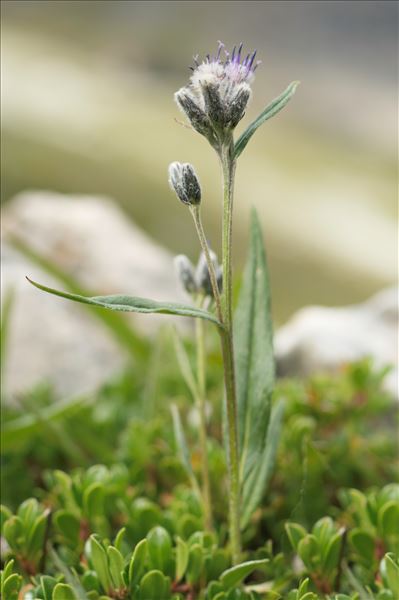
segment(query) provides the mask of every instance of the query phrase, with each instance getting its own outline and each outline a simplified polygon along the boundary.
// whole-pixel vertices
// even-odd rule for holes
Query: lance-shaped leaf
[[[260,455],[264,446],[270,411],[270,397],[274,384],[273,334],[270,310],[269,286],[266,261],[260,224],[254,209],[251,216],[250,239],[250,247],[242,282],[237,306],[234,317],[235,360],[236,374],[239,441],[242,479],[244,480]]]
[[[244,482],[242,493],[242,504],[243,508],[241,518],[241,527],[245,528],[252,514],[260,503],[274,468],[285,407],[284,400],[279,400],[275,405],[272,410],[265,441],[263,452],[256,466]]]
[[[246,129],[239,138],[235,144],[234,153],[234,157],[237,158],[242,152],[252,136],[263,123],[274,116],[286,105],[293,95],[300,81],[293,81],[281,95],[274,99],[250,125]]]
[[[270,309],[269,286],[265,254],[260,224],[255,211],[253,211],[251,220],[250,247],[234,319],[235,354],[239,443],[240,451],[240,476],[243,489],[243,500],[249,499],[246,489],[249,484],[251,491],[262,487],[269,470],[264,467],[266,440],[271,437],[268,433],[274,377],[273,336]],[[248,512],[244,501],[243,506],[244,513]],[[251,499],[252,510],[256,507]]]
[[[207,311],[177,303],[160,302],[144,298],[122,295],[101,296],[87,297],[57,290],[38,283],[26,277],[28,281],[37,288],[48,293],[81,303],[116,311],[144,313],[157,313],[200,318],[208,320],[221,327],[222,326],[215,316]]]

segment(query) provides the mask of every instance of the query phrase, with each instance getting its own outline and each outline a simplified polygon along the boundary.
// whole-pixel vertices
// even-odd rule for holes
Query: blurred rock
[[[80,285],[96,294],[110,294],[123,293],[163,300],[184,301],[175,279],[172,255],[155,243],[127,218],[115,204],[104,198],[69,196],[51,192],[26,192],[14,198],[4,209],[2,222],[3,238],[3,298],[12,287],[14,293],[3,377],[3,393],[14,396],[40,382],[49,381],[60,395],[74,395],[93,389],[123,366],[126,359],[124,352],[94,315],[83,306],[41,292],[26,282],[25,275],[50,286],[61,289],[65,287],[12,245],[12,238],[16,238],[74,278]],[[137,329],[153,334],[161,323],[176,322],[176,318],[157,315],[142,315],[124,314],[124,318]]]
[[[363,304],[339,308],[331,308],[314,306],[301,309],[290,319],[288,323],[277,331],[275,338],[275,347],[278,375],[283,376],[306,376],[319,371],[335,371],[348,361],[355,361],[368,356],[372,357],[377,367],[391,365],[392,369],[385,381],[386,389],[397,398],[399,397],[398,376],[398,288],[390,288],[380,292]]]

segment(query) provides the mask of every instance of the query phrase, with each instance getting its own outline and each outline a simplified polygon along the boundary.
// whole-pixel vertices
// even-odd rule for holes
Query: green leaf
[[[374,560],[375,550],[375,541],[373,536],[367,531],[357,528],[352,530],[349,534],[349,541],[358,554],[366,561],[368,565],[372,564]]]
[[[147,534],[148,552],[150,558],[151,566],[154,569],[166,572],[172,556],[172,542],[169,534],[162,526],[156,526]]]
[[[109,562],[109,569],[113,584],[113,588],[119,589],[124,587],[124,582],[122,574],[124,569],[124,561],[123,557],[120,552],[116,548],[112,546],[108,546],[107,551],[108,558]]]
[[[13,550],[17,550],[20,549],[24,542],[24,529],[22,521],[19,517],[14,515],[4,523],[3,529],[3,533],[5,538]]]
[[[272,101],[262,112],[247,128],[241,135],[235,144],[234,157],[238,158],[246,146],[252,136],[263,123],[274,116],[283,108],[284,108],[295,92],[298,85],[299,85],[299,81],[293,81],[286,89],[283,93]]]
[[[192,468],[190,457],[186,440],[180,417],[179,411],[176,405],[172,404],[170,408],[172,415],[175,441],[181,462],[185,470],[192,487],[196,494],[200,497],[200,489]]]
[[[395,562],[394,553],[389,553],[384,556],[383,562],[384,566],[385,576],[388,586],[390,590],[393,594],[395,598],[399,598],[399,564],[397,560]]]
[[[90,539],[90,548],[91,560],[93,567],[97,574],[101,584],[105,592],[107,592],[111,589],[112,585],[109,572],[108,561],[107,555],[105,550],[98,540],[96,539],[95,535],[91,535],[89,539]]]
[[[378,523],[381,534],[383,536],[389,537],[394,535],[398,535],[399,529],[399,504],[396,500],[391,500],[386,502],[378,512]]]
[[[126,527],[124,527],[120,529],[115,538],[114,545],[117,550],[122,553],[122,548],[123,542],[125,535],[126,531]]]
[[[328,542],[332,535],[334,535],[336,531],[333,520],[329,517],[323,517],[316,522],[312,529],[312,533],[317,539],[321,548],[329,543]]]
[[[86,592],[86,600],[99,600],[100,598],[98,591],[94,590],[90,590],[92,591]],[[108,598],[106,599],[108,600]]]
[[[261,228],[255,209],[251,214],[250,246],[236,310],[234,316],[235,358],[237,391],[238,431],[240,454],[240,476],[243,487],[243,525],[247,522],[251,513],[257,505],[264,490],[267,478],[270,474],[272,465],[264,466],[264,457],[271,407],[271,396],[274,385],[273,331],[270,310],[270,297],[267,267]],[[270,453],[270,458],[274,457],[274,453]],[[247,508],[247,501],[252,505]]]
[[[58,555],[50,543],[48,545],[48,553],[52,560],[57,570],[61,572],[69,586],[74,590],[75,594],[80,600],[85,597],[85,592],[75,571],[71,573],[71,571],[67,565]]]
[[[104,506],[104,485],[98,482],[94,482],[85,489],[83,496],[83,506],[85,514],[90,520],[93,517],[98,516],[103,514]]]
[[[123,316],[118,314],[107,311],[92,311],[92,313],[114,337],[118,343],[134,355],[146,353],[148,348],[148,341],[137,334]],[[18,237],[14,235],[9,235],[8,239],[14,247],[32,262],[37,265],[48,274],[55,278],[67,288],[69,292],[83,296],[93,296],[88,289],[84,288],[70,275],[66,273],[54,262],[35,251]]]
[[[43,576],[41,577],[40,578],[40,584],[43,592],[44,598],[44,600],[52,600],[53,595],[53,591],[57,584],[57,580],[53,577],[47,576]]]
[[[46,529],[48,525],[48,518],[50,511],[47,509],[44,514],[36,519],[32,528],[30,531],[29,536],[27,542],[27,552],[28,556],[35,560],[41,554],[43,550],[44,540]]]
[[[228,600],[228,598],[225,592],[221,591],[223,592],[218,593],[217,595],[213,597],[213,600]]]
[[[169,579],[165,577],[161,571],[157,570],[152,570],[141,579],[139,596],[140,600],[166,600],[169,595]]]
[[[306,537],[307,533],[304,527],[298,524],[294,523],[286,523],[285,528],[289,539],[294,550],[297,551],[298,545],[301,540]]]
[[[15,563],[14,559],[12,559],[5,563],[4,569],[1,572],[1,577],[0,581],[3,582],[13,573],[14,563]]]
[[[237,403],[239,431],[239,442],[244,480],[249,469],[253,468],[256,454],[259,456],[259,448],[263,448],[270,409],[270,397],[274,384],[273,334],[270,313],[270,296],[266,260],[260,224],[254,208],[251,215],[250,238],[250,246],[242,281],[237,306],[234,315],[234,326]]]
[[[53,518],[53,522],[55,526],[60,532],[70,543],[74,545],[79,543],[80,523],[79,519],[71,512],[66,510],[61,509],[55,513]]]
[[[321,548],[323,564],[323,569],[327,577],[333,575],[339,564],[343,533],[344,533],[344,528],[341,528],[328,542],[324,542],[324,546]]]
[[[297,552],[299,556],[302,560],[308,570],[312,571],[319,562],[320,562],[321,558],[319,545],[314,535],[309,534],[300,541],[297,548]]]
[[[177,537],[176,542],[176,582],[183,578],[184,574],[185,574],[188,563],[189,553],[188,547],[185,541],[184,541],[179,537]]]
[[[20,589],[22,585],[22,577],[15,572],[4,579],[1,590],[2,596],[5,600],[17,600]]]
[[[205,567],[206,577],[207,581],[217,580],[224,571],[228,568],[230,563],[228,553],[223,549],[215,549],[210,555],[206,557],[205,563]]]
[[[40,511],[39,504],[37,500],[33,498],[29,498],[20,504],[18,508],[17,513],[18,517],[22,520],[25,531],[26,534],[30,528],[33,527],[36,516],[38,515]]]
[[[260,503],[274,468],[278,446],[285,408],[285,402],[281,399],[273,406],[269,424],[267,431],[265,447],[256,467],[248,478],[244,483],[242,494],[242,500],[243,506],[241,522],[241,527],[244,528],[247,524],[253,512]]]
[[[136,546],[131,559],[129,567],[129,583],[131,587],[132,587],[138,583],[143,572],[146,559],[147,555],[147,549],[148,543],[146,539],[142,539]]]
[[[199,544],[195,544],[190,547],[186,577],[188,583],[193,584],[197,583],[201,576],[202,571],[204,564],[204,552],[202,548]]]
[[[85,591],[90,591],[98,593],[100,592],[100,584],[98,576],[95,571],[91,570],[86,570],[83,574],[81,578],[82,585]]]
[[[307,593],[309,584],[309,578],[305,578],[300,584],[297,594],[297,596],[298,600],[301,600],[302,596],[303,596]]]
[[[208,600],[215,600],[218,594],[222,593],[224,594],[223,588],[220,582],[215,581],[211,581],[208,586],[207,590],[207,594],[206,596]]]
[[[12,512],[4,505],[0,505],[0,510],[1,528],[1,532],[3,532],[3,528],[4,524],[8,519],[12,517]]]
[[[264,559],[260,560],[257,560],[245,562],[235,566],[225,571],[221,574],[220,580],[225,590],[229,590],[240,583],[250,574],[257,569],[262,567],[266,565],[269,561],[269,559]]]
[[[53,593],[52,600],[78,600],[71,586],[62,583],[58,583],[55,587],[53,591]]]
[[[101,296],[87,297],[57,290],[40,284],[28,278],[26,279],[34,286],[41,290],[54,295],[77,302],[115,311],[145,313],[156,313],[201,318],[208,320],[222,328],[222,325],[215,316],[207,311],[177,303],[160,302],[144,298],[123,295]]]

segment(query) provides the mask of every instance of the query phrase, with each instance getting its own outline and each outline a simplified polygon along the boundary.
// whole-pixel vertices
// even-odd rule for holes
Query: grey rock
[[[68,196],[50,192],[25,192],[14,198],[4,209],[2,222],[3,240],[2,297],[12,288],[14,293],[3,375],[3,393],[10,398],[43,381],[51,383],[60,395],[75,395],[93,389],[126,364],[126,356],[112,336],[84,306],[43,293],[32,286],[25,279],[26,275],[44,284],[61,289],[65,287],[12,245],[12,239],[17,238],[34,251],[52,262],[75,279],[85,288],[99,294],[112,294],[123,293],[163,300],[184,301],[174,274],[172,255],[155,243],[127,218],[115,204],[108,199],[83,196]],[[177,322],[176,318],[157,315],[142,315],[124,314],[125,320],[140,331],[153,336],[161,322]]]
[[[372,357],[377,366],[391,366],[392,368],[385,381],[386,388],[394,397],[399,398],[398,379],[398,288],[390,288],[380,292],[362,304],[345,307],[334,308],[315,306],[303,308],[292,317],[289,322],[278,330],[275,336],[275,350],[278,375],[283,376],[307,376],[320,371],[335,371],[347,362],[359,360],[367,356]]]

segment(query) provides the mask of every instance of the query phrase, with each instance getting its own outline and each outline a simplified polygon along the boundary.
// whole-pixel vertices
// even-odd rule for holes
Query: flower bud
[[[192,127],[198,132],[206,137],[208,137],[211,132],[210,122],[207,116],[198,103],[187,90],[187,88],[183,88],[175,93],[175,100],[188,119]]]
[[[197,287],[204,295],[209,296],[213,296],[212,284],[205,255],[202,251],[196,268],[195,274],[195,278]],[[209,249],[210,257],[215,269],[216,275],[219,291],[221,291],[221,283],[222,285],[221,276],[222,272],[220,267],[218,263],[217,255],[213,251]]]
[[[194,294],[198,292],[197,286],[195,278],[194,268],[191,262],[186,255],[179,255],[174,258],[174,264],[176,273],[183,288],[186,292],[190,294]]]
[[[226,120],[230,127],[235,128],[236,126],[243,117],[245,113],[245,110],[251,95],[250,87],[246,84],[242,84],[237,91],[230,104],[226,112]]]
[[[211,123],[212,123],[216,126],[225,126],[225,120],[226,116],[225,111],[221,98],[218,85],[212,82],[203,83],[201,87],[205,104],[205,109]]]
[[[170,164],[169,169],[169,183],[172,190],[174,190],[181,202],[188,205],[199,205],[201,200],[201,190],[199,182],[193,166],[188,163],[183,163],[175,162]]]

